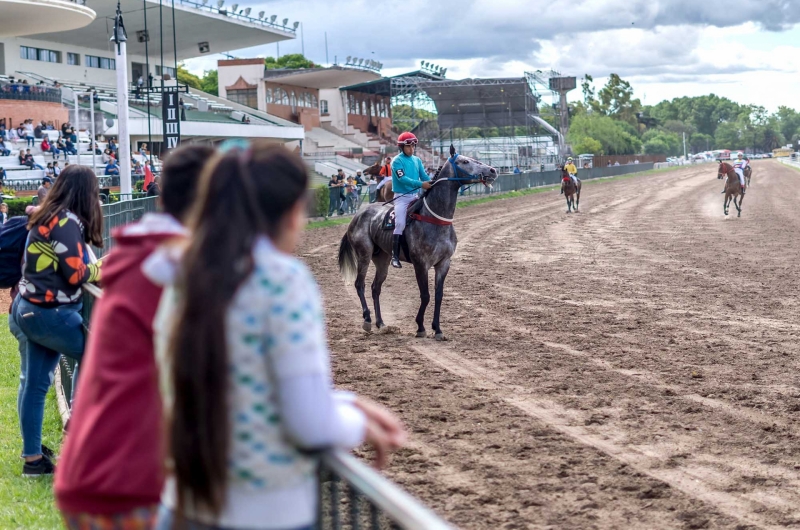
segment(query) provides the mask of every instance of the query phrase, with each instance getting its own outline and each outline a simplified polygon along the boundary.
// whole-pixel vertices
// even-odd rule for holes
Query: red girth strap
[[[411,214],[410,213],[410,217],[415,220],[431,224],[445,226],[454,224],[450,221],[443,221],[434,217],[430,217],[415,213]]]

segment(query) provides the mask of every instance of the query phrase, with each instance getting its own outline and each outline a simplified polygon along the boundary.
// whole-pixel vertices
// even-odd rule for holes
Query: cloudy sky
[[[303,39],[281,43],[280,54],[299,53],[304,45],[306,56],[318,63],[326,63],[325,33],[327,37],[329,63],[351,56],[373,58],[384,63],[384,75],[395,75],[417,67],[422,59],[448,68],[447,78],[488,77],[519,77],[526,71],[552,69],[581,78],[587,72],[601,85],[610,73],[617,73],[633,84],[637,96],[650,105],[667,98],[715,93],[740,102],[763,105],[772,111],[782,104],[800,109],[800,0],[403,0],[285,0],[259,1],[239,0],[240,6],[303,22]],[[238,57],[275,56],[275,44],[233,52]],[[187,66],[196,72],[215,67],[217,56],[191,60]],[[577,89],[571,98],[581,97]]]

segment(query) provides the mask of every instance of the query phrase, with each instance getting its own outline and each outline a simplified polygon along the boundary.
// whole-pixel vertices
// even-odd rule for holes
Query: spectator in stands
[[[19,134],[18,130],[12,127],[12,128],[8,129],[7,132],[7,137],[10,142],[14,142],[21,138]]]
[[[8,219],[8,204],[4,202],[0,204],[0,224],[5,224]]]
[[[68,122],[64,122],[61,127],[61,136],[66,137],[67,135],[67,130],[69,129],[70,125],[70,123]]]
[[[1,187],[6,178],[6,173],[3,167],[0,167],[0,185]]]
[[[47,164],[47,166],[45,170],[45,174],[46,176],[51,178],[51,179],[55,177],[55,175],[53,167],[53,163],[52,162]]]
[[[304,228],[308,176],[301,158],[281,147],[262,144],[232,151],[217,159],[203,180],[182,267],[173,286],[166,289],[154,322],[156,353],[160,369],[171,475],[167,477],[156,529],[189,528],[201,529],[264,528],[267,520],[275,528],[309,528],[315,522],[317,482],[315,457],[308,452],[332,447],[348,449],[359,445],[364,438],[376,447],[377,465],[382,465],[388,452],[404,443],[405,435],[401,423],[388,411],[375,403],[332,390],[329,358],[319,288],[304,263],[291,255]]]
[[[209,146],[191,145],[173,150],[165,160],[163,174],[164,189],[159,201],[163,213],[147,213],[139,223],[118,229],[113,235],[117,243],[104,260],[103,273],[104,296],[93,309],[93,330],[82,365],[82,386],[74,404],[69,435],[65,443],[55,483],[55,497],[68,529],[109,528],[148,529],[152,527],[163,484],[163,467],[164,461],[161,402],[154,349],[152,324],[161,295],[161,289],[148,273],[150,263],[170,249],[164,245],[187,234],[183,225],[195,199],[197,186],[204,165],[215,153]],[[120,344],[119,335],[122,328],[127,339]],[[131,423],[132,414],[140,419]]]
[[[148,153],[147,147],[147,143],[142,143],[140,146],[139,150],[139,154],[146,160],[147,160],[147,151]]]
[[[94,150],[94,154],[99,155],[101,155],[103,152],[99,147],[98,143],[95,140],[93,148]]]
[[[25,120],[24,125],[24,132],[27,146],[34,146],[35,144],[34,128],[33,127],[32,120]]]
[[[101,161],[103,164],[107,164],[112,158],[110,149],[106,148],[103,152],[101,156]]]
[[[65,160],[67,160],[67,154],[73,155],[77,155],[77,150],[75,146],[74,142],[72,138],[73,135],[66,138],[64,151],[65,155]]]
[[[53,183],[53,179],[47,176],[42,179],[42,184],[38,189],[37,194],[39,205],[42,205]]]
[[[4,120],[1,124],[0,122],[0,139],[4,139],[7,138],[7,133],[6,128]]]
[[[618,166],[620,165],[619,161],[615,161],[614,166]]]
[[[612,165],[611,161],[609,160],[607,163],[607,167],[611,167]]]
[[[120,173],[120,169],[115,160],[111,159],[105,167],[105,176],[118,176]]]
[[[144,81],[143,76],[141,75],[137,78],[136,87],[135,98],[138,99],[141,97],[141,91],[143,87]]]
[[[0,139],[0,156],[10,156],[11,152],[6,145],[4,140],[1,136]]]
[[[356,179],[351,176],[348,180],[347,193],[348,201],[348,205],[350,213],[356,213],[359,207],[359,193]]]
[[[54,160],[56,159],[60,152],[57,146],[49,143],[49,138],[45,135],[40,146],[43,153],[47,152],[51,153]]]
[[[137,175],[141,175],[140,176],[145,174],[144,168],[142,166],[140,162],[136,161],[135,160],[133,170],[133,174]]]
[[[44,170],[44,167],[34,162],[34,158],[29,149],[27,149],[25,154],[20,156],[22,160],[21,164],[26,166],[32,169]]]
[[[515,174],[520,174],[521,172],[518,166],[515,166],[513,172]]]
[[[112,153],[116,153],[117,151],[117,145],[114,139],[115,138],[111,138],[108,143],[107,147]]]
[[[60,176],[62,170],[63,169],[59,167],[59,165],[58,161],[54,161],[53,164],[53,171],[54,175],[56,178]],[[68,165],[68,164],[69,163],[65,164]]]
[[[50,192],[50,196],[32,216],[29,222],[29,233],[19,297],[15,304],[15,322],[27,338],[24,387],[20,407],[23,442],[23,476],[53,475],[55,466],[50,458],[43,454],[41,439],[45,398],[51,383],[51,375],[58,362],[59,352],[79,361],[82,356],[85,340],[82,315],[82,284],[100,280],[100,264],[89,263],[87,244],[102,246],[102,213],[98,199],[98,182],[93,170],[84,166],[74,166],[64,172]],[[58,249],[58,252],[42,253],[43,248]]]
[[[34,129],[34,137],[37,139],[41,139],[43,136],[44,124],[42,121],[41,123],[36,125]]]
[[[48,121],[46,125],[46,130],[55,130],[55,129],[54,125],[52,121]]]

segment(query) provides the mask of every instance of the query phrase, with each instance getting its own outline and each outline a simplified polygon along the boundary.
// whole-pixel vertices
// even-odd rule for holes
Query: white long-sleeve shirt
[[[266,238],[261,238],[254,247],[255,270],[239,289],[228,310],[226,321],[229,369],[228,413],[231,425],[227,500],[220,516],[215,519],[201,512],[186,514],[203,523],[240,529],[265,529],[301,527],[314,523],[317,503],[317,481],[314,458],[301,451],[334,447],[349,449],[362,443],[365,427],[365,416],[353,403],[354,396],[332,390],[326,335],[319,291],[309,271],[300,261],[277,250]],[[179,294],[169,287],[164,293],[155,321],[157,351],[166,413],[172,408],[173,398],[169,375],[171,363],[166,346]],[[166,506],[174,508],[176,497],[174,480],[168,479],[162,499]],[[147,263],[149,269],[158,269],[153,263]]]

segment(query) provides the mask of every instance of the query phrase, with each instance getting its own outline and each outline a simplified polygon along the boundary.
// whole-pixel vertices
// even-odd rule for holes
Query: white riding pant
[[[393,234],[398,235],[402,234],[406,225],[407,211],[410,203],[417,199],[417,195],[413,193],[412,194],[400,196],[394,200],[395,214],[395,226]]]
[[[578,181],[577,176],[575,175],[570,175],[577,189]]]
[[[735,171],[739,177],[740,183],[740,184],[743,188],[745,185],[745,178],[744,174],[743,169],[739,168],[734,168]]]

